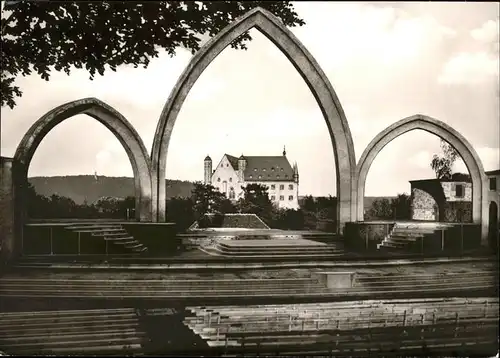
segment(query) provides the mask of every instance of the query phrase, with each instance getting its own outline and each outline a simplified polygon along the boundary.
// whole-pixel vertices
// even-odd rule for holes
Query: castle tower
[[[204,160],[204,183],[207,184],[211,184],[212,172],[212,162],[211,158],[207,155],[207,156]]]
[[[293,168],[293,173],[294,171],[293,178],[295,183],[298,184],[299,182],[299,175],[297,163],[295,161]]]
[[[242,154],[239,158],[238,161],[238,174],[239,182],[244,182],[244,172],[246,168],[246,160]]]

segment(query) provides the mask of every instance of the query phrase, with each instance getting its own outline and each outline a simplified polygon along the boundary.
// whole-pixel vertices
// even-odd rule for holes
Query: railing
[[[93,237],[90,233],[85,233],[77,232],[65,229],[65,225],[44,225],[30,224],[23,227],[22,244],[23,255],[48,255],[52,256],[63,255],[109,255],[110,251],[109,242],[102,237],[97,236]]]

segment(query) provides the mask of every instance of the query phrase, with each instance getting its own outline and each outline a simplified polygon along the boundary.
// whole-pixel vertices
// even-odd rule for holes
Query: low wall
[[[64,228],[69,222],[46,222],[31,222],[25,225],[23,229],[22,242],[22,251],[24,255],[97,255],[114,254],[115,245],[106,244],[102,237],[94,237],[90,234],[73,232]],[[173,254],[177,251],[177,247],[180,246],[180,239],[176,238],[175,224],[171,223],[123,222],[107,221],[116,224],[121,224],[128,233],[143,244],[148,247],[148,254],[152,256]]]
[[[451,254],[460,254],[466,251],[476,250],[481,248],[481,228],[480,224],[466,223],[452,223],[452,227],[436,230],[434,234],[427,234],[424,238],[416,240],[412,247],[408,247],[408,253],[417,254],[438,254],[442,253]],[[384,221],[376,222],[354,222],[346,223],[344,239],[346,249],[356,252],[377,252],[377,244],[380,244],[388,233],[390,233],[396,222]]]
[[[366,252],[364,251],[372,252],[377,251],[377,244],[381,243],[385,237],[392,229],[396,222],[386,221],[382,221],[378,222],[347,222],[344,231],[344,240],[345,248],[357,252]]]

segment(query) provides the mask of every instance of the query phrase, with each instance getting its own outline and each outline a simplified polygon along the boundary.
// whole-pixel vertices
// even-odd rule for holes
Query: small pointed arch
[[[27,181],[28,169],[34,154],[39,145],[47,134],[56,126],[65,120],[80,114],[86,114],[100,122],[113,133],[125,150],[133,168],[136,203],[136,220],[151,221],[151,213],[151,165],[149,155],[139,135],[131,124],[123,115],[107,104],[95,98],[85,98],[63,104],[46,113],[31,126],[22,139],[16,150],[14,157],[14,184],[18,191],[19,199],[24,194],[22,189]],[[20,212],[24,221],[24,209],[19,207]],[[19,205],[24,205],[22,199],[16,200]]]
[[[164,221],[166,217],[165,201],[166,195],[165,177],[167,153],[174,125],[181,107],[191,88],[210,63],[232,42],[239,36],[252,28],[256,28],[275,44],[294,66],[306,83],[314,96],[324,116],[331,139],[335,157],[335,164],[337,176],[337,191],[338,201],[337,220],[341,229],[345,222],[351,221],[351,217],[355,212],[355,208],[352,204],[355,197],[352,193],[352,177],[355,167],[355,157],[353,141],[345,115],[338,98],[331,84],[317,62],[304,46],[280,20],[268,11],[257,7],[237,19],[209,41],[195,54],[180,77],[165,105],[159,119],[152,148],[152,172],[154,184],[157,190],[153,190],[158,210],[157,216],[159,221]]]
[[[365,186],[367,175],[371,165],[375,158],[383,148],[393,140],[403,134],[416,129],[420,129],[440,137],[457,150],[464,162],[471,176],[473,192],[472,197],[472,219],[474,223],[481,224],[482,240],[487,239],[486,235],[488,226],[488,209],[487,202],[483,199],[487,197],[486,185],[487,181],[482,162],[475,150],[464,136],[447,124],[431,117],[420,114],[418,114],[405,118],[391,125],[378,134],[367,146],[358,162],[354,179],[357,190],[357,221],[364,221],[363,205]]]

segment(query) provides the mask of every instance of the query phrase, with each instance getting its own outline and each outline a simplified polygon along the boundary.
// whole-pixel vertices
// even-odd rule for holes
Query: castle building
[[[248,184],[259,184],[267,187],[270,200],[278,207],[284,209],[299,209],[298,197],[299,177],[297,164],[295,163],[292,167],[286,156],[285,148],[281,156],[244,156],[243,154],[238,158],[229,154],[225,154],[217,166],[212,171],[212,160],[208,155],[204,161],[204,184],[210,184],[226,195],[226,197],[232,201],[236,201],[244,197],[244,193],[243,188]]]
[[[412,220],[423,220],[449,222],[472,222],[472,183],[469,174],[456,173],[449,179],[430,179],[410,181],[411,185],[411,194]],[[500,221],[500,215],[498,212],[498,206],[500,203],[500,191],[497,183],[500,181],[500,170],[490,171],[485,173],[488,178],[488,197],[483,200],[487,200],[491,210],[492,211],[490,221]]]

